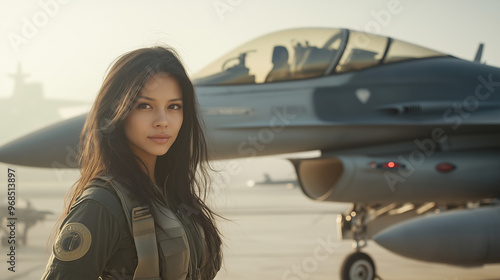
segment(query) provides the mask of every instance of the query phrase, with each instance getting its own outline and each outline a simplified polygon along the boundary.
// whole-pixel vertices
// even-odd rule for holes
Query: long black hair
[[[197,103],[192,83],[188,77],[182,64],[173,50],[159,46],[150,48],[142,48],[127,53],[118,58],[109,70],[85,123],[80,139],[80,161],[81,175],[69,197],[63,215],[69,213],[70,207],[94,178],[102,174],[111,175],[130,191],[136,198],[152,207],[154,203],[165,203],[174,210],[187,212],[189,218],[200,225],[204,231],[209,253],[208,260],[213,260],[212,270],[220,266],[222,258],[220,233],[215,224],[215,215],[204,202],[210,183],[207,146],[197,108]],[[166,154],[157,157],[155,168],[155,180],[163,193],[160,197],[156,188],[144,187],[153,183],[144,170],[146,166],[129,148],[123,125],[125,119],[133,108],[134,101],[149,78],[156,73],[166,73],[175,79],[181,88],[183,101],[183,122],[175,141]]]

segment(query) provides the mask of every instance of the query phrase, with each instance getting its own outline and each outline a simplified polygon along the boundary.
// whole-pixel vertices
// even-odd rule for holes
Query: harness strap
[[[148,206],[138,206],[137,201],[133,200],[130,194],[125,189],[109,176],[100,176],[99,178],[109,183],[109,184],[115,191],[120,200],[134,239],[137,254],[138,262],[134,275],[134,280],[161,280],[159,273],[159,258],[156,238],[154,218],[152,216]]]
[[[133,235],[138,259],[138,263],[134,275],[134,279],[139,280],[161,280],[159,277],[159,268],[158,251],[155,231],[154,220],[148,207],[136,207],[132,209],[132,223]]]

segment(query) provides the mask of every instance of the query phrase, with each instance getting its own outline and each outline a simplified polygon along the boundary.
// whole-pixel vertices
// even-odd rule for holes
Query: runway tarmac
[[[242,184],[236,184],[229,187],[217,189],[213,197],[216,210],[231,221],[221,221],[219,225],[224,235],[224,266],[217,276],[217,280],[233,279],[288,280],[306,279],[315,280],[339,279],[339,269],[345,256],[352,252],[351,241],[338,241],[335,221],[336,214],[345,210],[349,204],[315,202],[306,198],[298,188],[289,189],[283,186],[266,186],[249,188]],[[463,280],[470,279],[487,280],[500,279],[500,265],[492,265],[476,268],[464,268],[414,261],[400,257],[370,242],[364,251],[374,258],[380,279],[389,280],[414,279],[431,280]],[[38,224],[30,230],[28,244],[17,249],[16,273],[8,271],[6,248],[1,247],[1,265],[0,279],[12,280],[39,279],[43,273],[49,254],[46,248],[47,240],[58,214],[52,216],[49,220]],[[58,213],[61,209],[64,190],[60,188],[50,191],[41,187],[20,192],[19,196],[30,201],[36,209],[53,211]]]

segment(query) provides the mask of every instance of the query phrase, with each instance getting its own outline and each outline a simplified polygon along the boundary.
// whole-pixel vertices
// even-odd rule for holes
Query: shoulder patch
[[[56,258],[62,261],[71,261],[76,260],[84,256],[88,251],[90,247],[92,241],[92,237],[90,232],[88,228],[84,225],[80,223],[67,223],[61,231],[54,245],[53,251]]]

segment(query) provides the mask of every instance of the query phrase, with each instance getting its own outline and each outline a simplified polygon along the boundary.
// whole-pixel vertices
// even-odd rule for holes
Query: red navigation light
[[[453,171],[456,167],[455,165],[448,163],[441,163],[437,165],[436,166],[436,170],[440,172],[445,173]]]
[[[392,161],[388,161],[390,162],[383,163],[381,167],[384,168],[393,169],[391,168],[396,168],[400,167],[400,164]]]
[[[390,169],[401,168],[399,167],[404,168],[404,165],[401,164],[393,161],[390,161],[386,162],[378,162],[380,163],[374,162],[372,162],[368,165],[372,168],[385,169]]]

